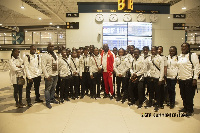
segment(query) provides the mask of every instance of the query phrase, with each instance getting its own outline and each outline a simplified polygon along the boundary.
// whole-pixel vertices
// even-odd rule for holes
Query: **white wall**
[[[0,59],[10,59],[11,57],[11,52],[13,51],[0,51]],[[22,57],[26,55],[24,54],[31,52],[28,50],[20,50],[20,55],[18,55],[22,58],[24,58]]]
[[[0,59],[10,59],[11,57],[11,51],[0,51]]]
[[[78,18],[66,18],[66,22],[79,22],[79,29],[67,29],[66,32],[66,46],[70,48],[74,47],[77,48],[81,46],[91,45],[95,45],[98,48],[102,46],[102,29],[103,25],[102,23],[98,23],[95,21],[95,17],[97,13],[80,13]],[[155,23],[153,23],[153,40],[152,44],[156,46],[162,45],[164,48],[164,55],[167,55],[169,47],[173,45],[177,47],[178,49],[178,53],[180,53],[180,45],[184,42],[185,38],[185,31],[183,30],[173,30],[173,23],[185,23],[185,19],[175,19],[174,20],[173,15],[165,14],[158,14],[159,18],[159,20]],[[104,22],[109,22],[109,17],[110,13],[102,13],[104,16]],[[123,22],[123,17],[124,13],[116,13],[118,16],[118,22]],[[131,13],[132,17],[132,22],[137,22],[137,13]],[[146,18],[146,22],[150,22],[149,18],[149,14],[145,14]],[[101,33],[101,37],[99,39],[98,36],[99,31]]]

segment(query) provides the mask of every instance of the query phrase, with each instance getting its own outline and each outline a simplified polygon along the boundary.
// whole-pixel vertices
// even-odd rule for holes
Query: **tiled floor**
[[[49,109],[45,107],[45,104],[39,103],[35,104],[29,109],[26,107],[19,109],[15,108],[15,102],[13,96],[13,88],[10,83],[9,78],[8,72],[0,72],[0,82],[1,80],[0,89],[0,133],[93,133],[138,133],[155,133],[160,132],[165,133],[200,133],[200,93],[196,93],[194,100],[194,114],[191,118],[183,117],[153,117],[154,113],[153,108],[143,109],[138,109],[134,106],[129,107],[126,102],[123,104],[114,100],[104,99],[100,99],[96,100],[85,97],[84,99],[72,100],[63,104],[52,104],[53,108]],[[172,110],[165,106],[165,109],[159,111],[155,114],[177,113],[178,115],[178,111],[182,106],[182,101],[179,93],[179,89],[177,85],[176,89],[177,93],[176,102],[176,107]],[[41,96],[44,101],[44,83],[41,86]],[[147,113],[151,113],[151,117],[141,117]],[[25,89],[24,87],[23,98],[25,104]],[[34,100],[34,92],[32,88],[32,100]]]

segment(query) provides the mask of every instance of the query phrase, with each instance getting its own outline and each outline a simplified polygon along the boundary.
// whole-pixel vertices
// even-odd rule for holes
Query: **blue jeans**
[[[46,78],[45,81],[45,94],[46,104],[50,103],[51,100],[54,100],[55,90],[57,84],[58,78],[58,76],[52,76],[50,81],[49,82]]]

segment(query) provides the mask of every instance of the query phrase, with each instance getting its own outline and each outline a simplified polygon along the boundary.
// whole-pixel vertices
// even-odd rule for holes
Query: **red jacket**
[[[113,71],[114,58],[113,55],[110,50],[108,50],[107,59],[107,71],[109,74],[109,76],[111,76]],[[102,60],[104,52],[105,51],[102,51],[101,56],[101,63],[102,65]]]

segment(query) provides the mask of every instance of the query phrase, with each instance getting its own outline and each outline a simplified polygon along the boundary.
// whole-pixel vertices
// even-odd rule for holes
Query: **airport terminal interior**
[[[165,133],[200,133],[200,79],[197,80],[197,87],[193,101],[194,107],[194,111],[192,116],[189,117],[184,113],[178,111],[183,108],[183,101],[180,94],[179,83],[175,87],[176,94],[175,101],[175,107],[172,109],[164,102],[164,109],[159,109],[156,113],[153,107],[145,107],[148,102],[149,96],[147,95],[142,107],[138,109],[138,105],[128,106],[128,99],[123,103],[114,99],[104,98],[104,91],[101,91],[100,98],[95,99],[86,94],[84,98],[73,99],[69,98],[70,101],[65,101],[59,104],[51,103],[52,109],[46,108],[45,93],[45,83],[43,73],[41,83],[39,90],[40,94],[40,99],[45,101],[42,103],[34,103],[35,97],[34,87],[32,87],[30,96],[32,100],[33,105],[29,107],[26,100],[26,82],[23,86],[22,93],[22,102],[26,104],[23,108],[16,107],[13,85],[10,80],[10,67],[8,62],[11,58],[11,53],[13,49],[20,49],[19,57],[24,59],[30,51],[30,46],[33,45],[37,48],[36,52],[42,56],[47,50],[47,46],[50,41],[55,48],[54,52],[58,52],[57,46],[64,46],[70,49],[76,48],[77,49],[92,45],[100,49],[104,44],[108,44],[111,51],[114,47],[127,49],[127,45],[133,45],[140,50],[145,46],[163,46],[163,55],[169,55],[169,49],[172,45],[177,47],[177,54],[181,55],[181,45],[185,42],[189,43],[191,52],[196,53],[200,58],[200,0],[0,0],[0,82],[0,133],[156,133],[160,132]],[[113,87],[116,88],[116,83]]]

